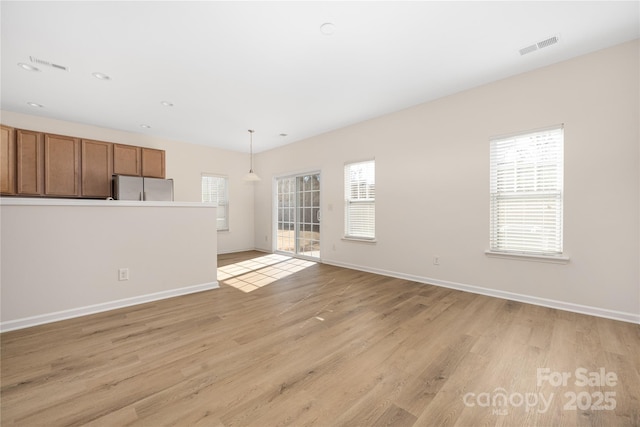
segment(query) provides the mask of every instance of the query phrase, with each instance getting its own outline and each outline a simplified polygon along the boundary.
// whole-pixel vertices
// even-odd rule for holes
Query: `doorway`
[[[277,200],[276,231],[277,229],[276,251],[317,259],[320,259],[320,222],[321,218],[320,207],[320,173],[310,173],[285,177],[276,178]]]

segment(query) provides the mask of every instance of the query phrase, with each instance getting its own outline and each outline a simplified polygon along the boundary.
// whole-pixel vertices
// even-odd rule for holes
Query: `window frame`
[[[217,209],[216,226],[217,231],[230,231],[229,210],[229,180],[228,176],[224,175],[208,173],[201,173],[201,198],[203,203],[214,203]],[[224,198],[221,202],[219,197],[217,201],[206,201],[204,189],[205,178],[214,178],[223,180],[224,184]],[[222,227],[220,226],[220,222],[222,222]]]
[[[344,164],[344,232],[343,240],[349,240],[367,242],[376,242],[376,223],[375,216],[376,206],[375,185],[376,177],[375,158],[365,160],[350,162]],[[350,168],[357,165],[371,165],[373,176],[373,197],[355,198],[348,197],[352,186],[352,181],[350,177]],[[371,228],[369,233],[360,233],[354,232],[352,225],[352,219],[353,213],[351,207],[358,206],[370,206],[372,209]],[[370,188],[366,189],[367,196],[371,196]]]
[[[486,255],[516,259],[532,259],[553,262],[565,262],[569,260],[564,253],[564,124],[490,138],[490,205],[489,248]],[[510,235],[502,231],[506,227],[519,227],[523,230],[514,232]]]

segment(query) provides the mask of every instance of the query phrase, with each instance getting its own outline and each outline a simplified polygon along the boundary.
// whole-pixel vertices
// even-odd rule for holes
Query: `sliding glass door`
[[[320,173],[311,173],[299,175],[277,178],[277,203],[276,228],[277,232],[276,249],[278,251],[314,258],[320,258]]]

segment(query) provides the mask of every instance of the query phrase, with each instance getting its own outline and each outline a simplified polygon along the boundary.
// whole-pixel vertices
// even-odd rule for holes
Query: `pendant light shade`
[[[250,134],[250,168],[249,172],[244,178],[245,181],[260,181],[260,177],[253,171],[253,157],[252,140],[252,136],[254,132],[254,130],[247,130]]]
[[[260,181],[261,179],[255,172],[251,171],[249,173],[245,175],[244,180],[247,181]]]

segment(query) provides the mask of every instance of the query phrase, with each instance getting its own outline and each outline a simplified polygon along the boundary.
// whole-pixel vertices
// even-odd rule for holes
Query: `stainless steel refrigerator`
[[[151,178],[120,175],[113,175],[113,198],[119,200],[159,201],[173,201],[173,179],[167,179]]]

